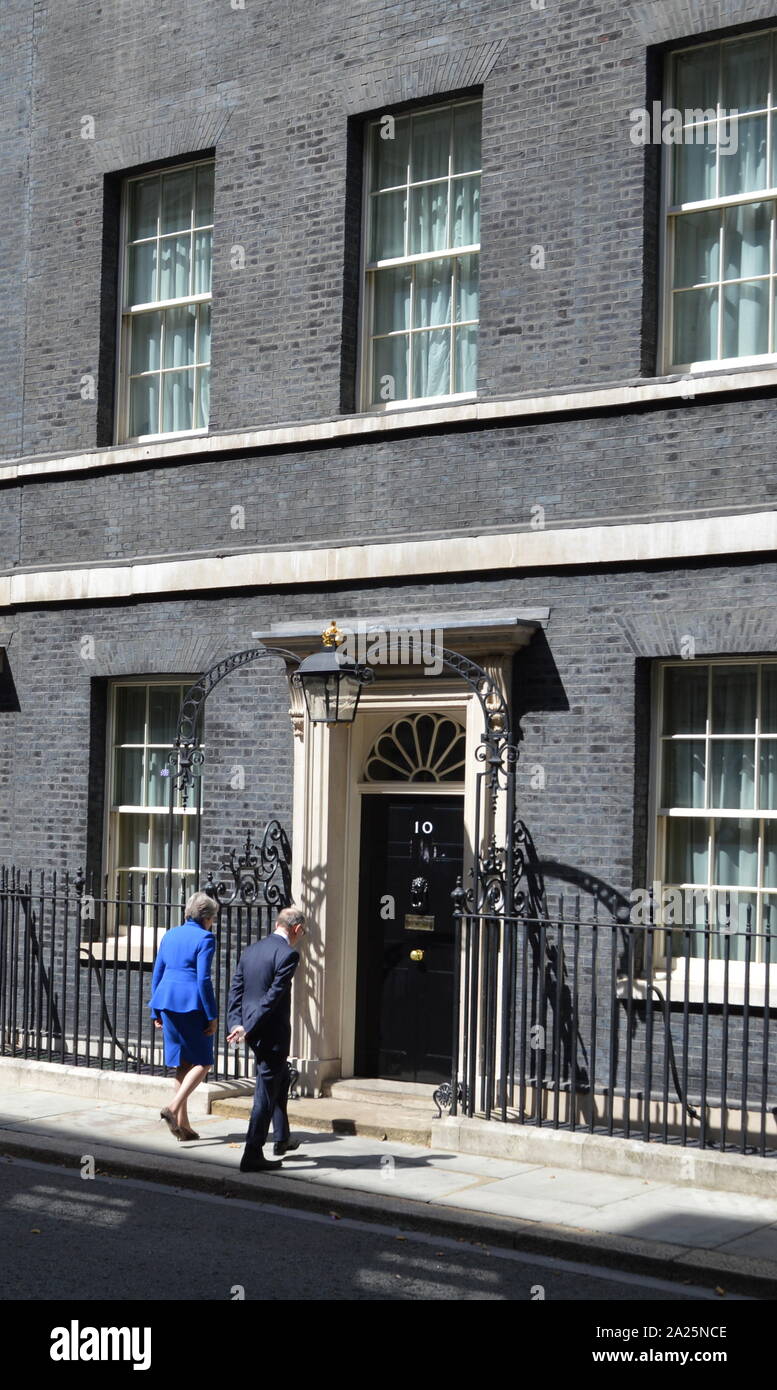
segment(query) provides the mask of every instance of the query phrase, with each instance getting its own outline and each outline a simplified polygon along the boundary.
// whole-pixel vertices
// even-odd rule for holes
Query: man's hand
[[[216,1018],[209,1022],[203,1031],[203,1036],[211,1036],[215,1034],[217,1030],[218,1019]]]
[[[161,1020],[157,1018],[158,1019],[154,1019],[154,1027],[161,1030],[163,1028],[163,1024]]]
[[[237,1025],[227,1036],[226,1043],[233,1044],[238,1044],[246,1037],[246,1029],[241,1025]]]

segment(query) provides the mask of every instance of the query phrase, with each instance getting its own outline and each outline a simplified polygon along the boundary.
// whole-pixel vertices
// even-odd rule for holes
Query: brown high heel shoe
[[[184,1142],[198,1140],[201,1136],[196,1132],[187,1127],[181,1126],[179,1129],[179,1139]]]
[[[180,1143],[183,1136],[183,1132],[177,1124],[174,1116],[168,1108],[165,1108],[160,1111],[160,1117],[167,1125],[173,1135]]]

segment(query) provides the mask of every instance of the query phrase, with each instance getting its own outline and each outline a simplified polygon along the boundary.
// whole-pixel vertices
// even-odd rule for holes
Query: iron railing
[[[769,1058],[777,987],[770,984],[775,923],[766,907],[761,931],[753,930],[750,905],[742,925],[724,916],[712,921],[708,903],[698,920],[686,925],[663,924],[651,905],[647,925],[638,925],[601,913],[596,902],[584,921],[579,897],[537,907],[536,894],[529,915],[467,911],[462,901],[456,914],[461,984],[454,1030],[454,1065],[449,1099],[452,1113],[608,1135],[774,1156],[777,1151],[777,1059]]]
[[[162,932],[184,920],[184,898],[172,903],[165,895],[166,875],[128,877],[126,896],[111,895],[106,880],[99,890],[81,874],[23,873],[14,868],[0,868],[0,1055],[151,1075],[165,1073],[161,1030],[155,1029],[148,1008],[153,965]],[[247,1048],[232,1049],[225,1042],[227,1002],[234,965],[245,947],[270,932],[276,910],[290,902],[290,852],[280,823],[271,821],[258,848],[248,839],[242,853],[225,855],[217,875],[209,875],[202,887],[220,902],[212,976],[221,1025],[214,1039],[214,1080],[249,1075]]]

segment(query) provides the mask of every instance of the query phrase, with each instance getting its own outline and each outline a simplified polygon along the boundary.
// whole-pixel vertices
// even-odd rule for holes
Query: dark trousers
[[[246,1141],[246,1152],[261,1155],[272,1122],[274,1143],[283,1143],[289,1139],[289,1127],[287,1115],[287,1107],[290,1078],[287,1058],[254,1049],[257,1064],[255,1094]]]

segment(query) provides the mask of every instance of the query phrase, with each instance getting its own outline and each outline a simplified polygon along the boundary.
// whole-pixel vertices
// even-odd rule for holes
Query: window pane
[[[713,823],[714,845],[715,883],[730,886],[757,887],[758,856],[757,847],[757,823],[751,820],[720,819]]]
[[[120,686],[116,688],[115,723],[114,741],[118,744],[123,743],[144,744],[145,737],[146,689],[141,686]]]
[[[185,826],[184,835],[185,837],[180,856],[183,867],[190,872],[194,872],[196,865],[195,857],[196,855],[196,841],[194,824],[190,821]]]
[[[665,742],[663,746],[663,784],[661,803],[663,807],[687,807],[701,810],[704,806],[705,782],[705,745],[703,741],[685,741],[681,742]]]
[[[213,215],[214,199],[214,165],[201,165],[196,172],[196,188],[195,225],[199,226],[212,224],[214,219]]]
[[[674,283],[677,288],[718,280],[720,216],[716,210],[677,217],[675,221],[675,254]]]
[[[474,176],[470,178],[454,180],[452,202],[453,231],[452,244],[456,246],[471,245],[480,245],[480,176]]]
[[[453,158],[453,172],[468,172],[481,169],[481,124],[482,106],[477,103],[454,107]]]
[[[115,749],[114,766],[113,805],[143,805],[143,749]]]
[[[716,106],[718,93],[719,61],[719,49],[716,44],[680,53],[675,60],[675,92],[674,105],[681,109],[701,107],[707,108]]]
[[[455,334],[456,352],[454,390],[458,392],[474,392],[477,388],[477,328],[473,326],[457,329]]]
[[[712,734],[731,733],[754,733],[756,712],[757,668],[753,666],[712,666],[712,699],[711,730]]]
[[[128,305],[151,303],[157,299],[156,276],[157,260],[156,241],[130,246],[128,254],[128,291],[126,301]]]
[[[722,83],[721,104],[726,111],[734,109],[744,112],[762,109],[767,106],[770,58],[768,42],[761,37],[722,44]]]
[[[452,269],[451,262],[446,259],[420,263],[416,267],[416,274],[413,327],[424,327],[440,325],[451,321],[451,289]]]
[[[476,253],[459,258],[456,291],[456,321],[471,320],[477,320],[479,316],[479,257]]]
[[[724,279],[736,279],[769,274],[771,215],[771,204],[754,203],[727,209],[724,214]]]
[[[212,271],[212,231],[195,232],[194,241],[194,273],[193,294],[211,293]]]
[[[728,153],[721,147],[720,170],[720,195],[731,195],[760,189],[767,186],[766,169],[767,138],[765,117],[750,117],[730,122],[729,133],[732,142]]]
[[[674,327],[674,363],[683,365],[717,359],[718,303],[719,298],[717,289],[698,289],[678,292],[673,297]]]
[[[668,667],[664,672],[663,734],[706,734],[708,679],[708,666],[689,665],[684,667]]]
[[[176,371],[165,374],[163,380],[162,432],[187,430],[192,429],[194,376],[193,371]]]
[[[448,182],[411,189],[410,231],[409,254],[418,254],[443,249],[448,245],[447,217],[448,203]]]
[[[669,817],[667,823],[667,861],[666,882],[679,883],[704,884],[707,880],[708,843],[707,820],[699,818],[683,818]]]
[[[763,886],[769,888],[777,888],[777,822],[767,821],[765,825],[764,852],[764,867]],[[777,927],[777,917],[775,917],[774,926]]]
[[[197,402],[195,422],[195,428],[207,428],[209,421],[209,397],[210,369],[206,367],[198,370],[197,375]]]
[[[372,127],[372,190],[393,187],[407,183],[408,171],[410,119],[407,117],[394,120],[393,138],[386,138],[391,128],[386,122],[380,123]]]
[[[163,364],[164,368],[184,366],[194,362],[196,307],[192,305],[166,310],[164,325],[164,341]]]
[[[191,247],[191,237],[187,235],[166,239],[160,242],[160,276],[159,299],[164,300],[184,297],[189,294]]]
[[[411,182],[448,176],[449,168],[449,153],[451,122],[451,108],[416,116],[414,116],[412,126]]]
[[[130,241],[157,235],[157,222],[159,207],[159,176],[137,180],[130,183],[130,199],[128,237]]]
[[[161,775],[168,766],[167,761],[168,749],[149,749],[147,753],[147,775],[146,798],[145,804],[155,807],[163,807],[168,805],[170,792],[169,788],[170,784],[168,777]]]
[[[373,346],[373,374],[372,399],[374,403],[408,399],[408,363],[409,340],[405,335],[396,337],[376,339]]]
[[[777,666],[767,666],[762,668],[761,677],[762,682],[761,711],[761,733],[777,733]]]
[[[375,260],[387,259],[405,255],[405,223],[407,212],[407,194],[401,191],[377,196],[372,199],[372,219],[370,259]]]
[[[754,767],[755,743],[748,740],[721,740],[713,742],[711,750],[712,771],[711,804],[716,808],[734,810],[754,809],[755,779]]]
[[[183,169],[164,175],[162,181],[161,234],[177,232],[191,227],[194,186],[194,171],[190,169]]]
[[[716,925],[720,928],[728,924],[734,931],[718,930],[710,934],[710,958],[715,959],[725,959],[727,951],[729,960],[744,960],[746,956],[746,932],[749,921],[754,932],[757,920],[757,895],[738,892],[727,894],[723,892],[715,894],[712,908],[711,925]],[[755,958],[756,941],[754,935],[751,939],[750,954],[751,960]],[[700,954],[704,955],[704,945],[702,940]]]
[[[154,376],[132,378],[130,385],[129,437],[159,433],[159,376]]]
[[[148,817],[149,825],[148,835],[149,847],[149,866],[152,870],[160,873],[166,871],[168,852],[168,820],[166,816],[154,815]],[[179,819],[174,817],[173,846],[172,864],[175,869],[181,867],[182,833],[183,828]]]
[[[413,373],[413,393],[415,397],[428,397],[451,394],[450,371],[450,332],[445,329],[415,334],[413,345],[414,362]]]
[[[710,144],[706,139],[703,144],[685,143],[674,146],[674,203],[684,203],[704,200],[715,196],[715,170],[716,156],[714,144]],[[696,137],[696,133],[686,129],[684,134],[686,141]]]
[[[131,323],[131,363],[130,370],[133,375],[141,372],[158,370],[160,363],[161,315],[158,311],[133,316]]]
[[[376,271],[374,279],[374,330],[377,335],[409,328],[411,279],[411,270],[404,268]]]
[[[211,342],[211,307],[209,303],[200,304],[198,309],[199,319],[199,330],[197,356],[199,361],[206,364],[210,362]]]
[[[159,686],[151,685],[149,689],[149,719],[148,740],[149,744],[161,744],[169,748],[175,738],[182,697],[182,690],[178,685],[170,686]]]
[[[753,281],[724,286],[723,295],[723,357],[750,356],[767,353],[769,348],[769,304],[770,286],[768,281]]]
[[[770,740],[762,743],[760,751],[760,809],[765,810],[777,811],[777,740]]]
[[[122,814],[118,822],[119,834],[118,855],[119,865],[122,869],[143,868],[148,866],[149,834],[148,817],[144,815]],[[135,894],[139,892],[136,881]]]

